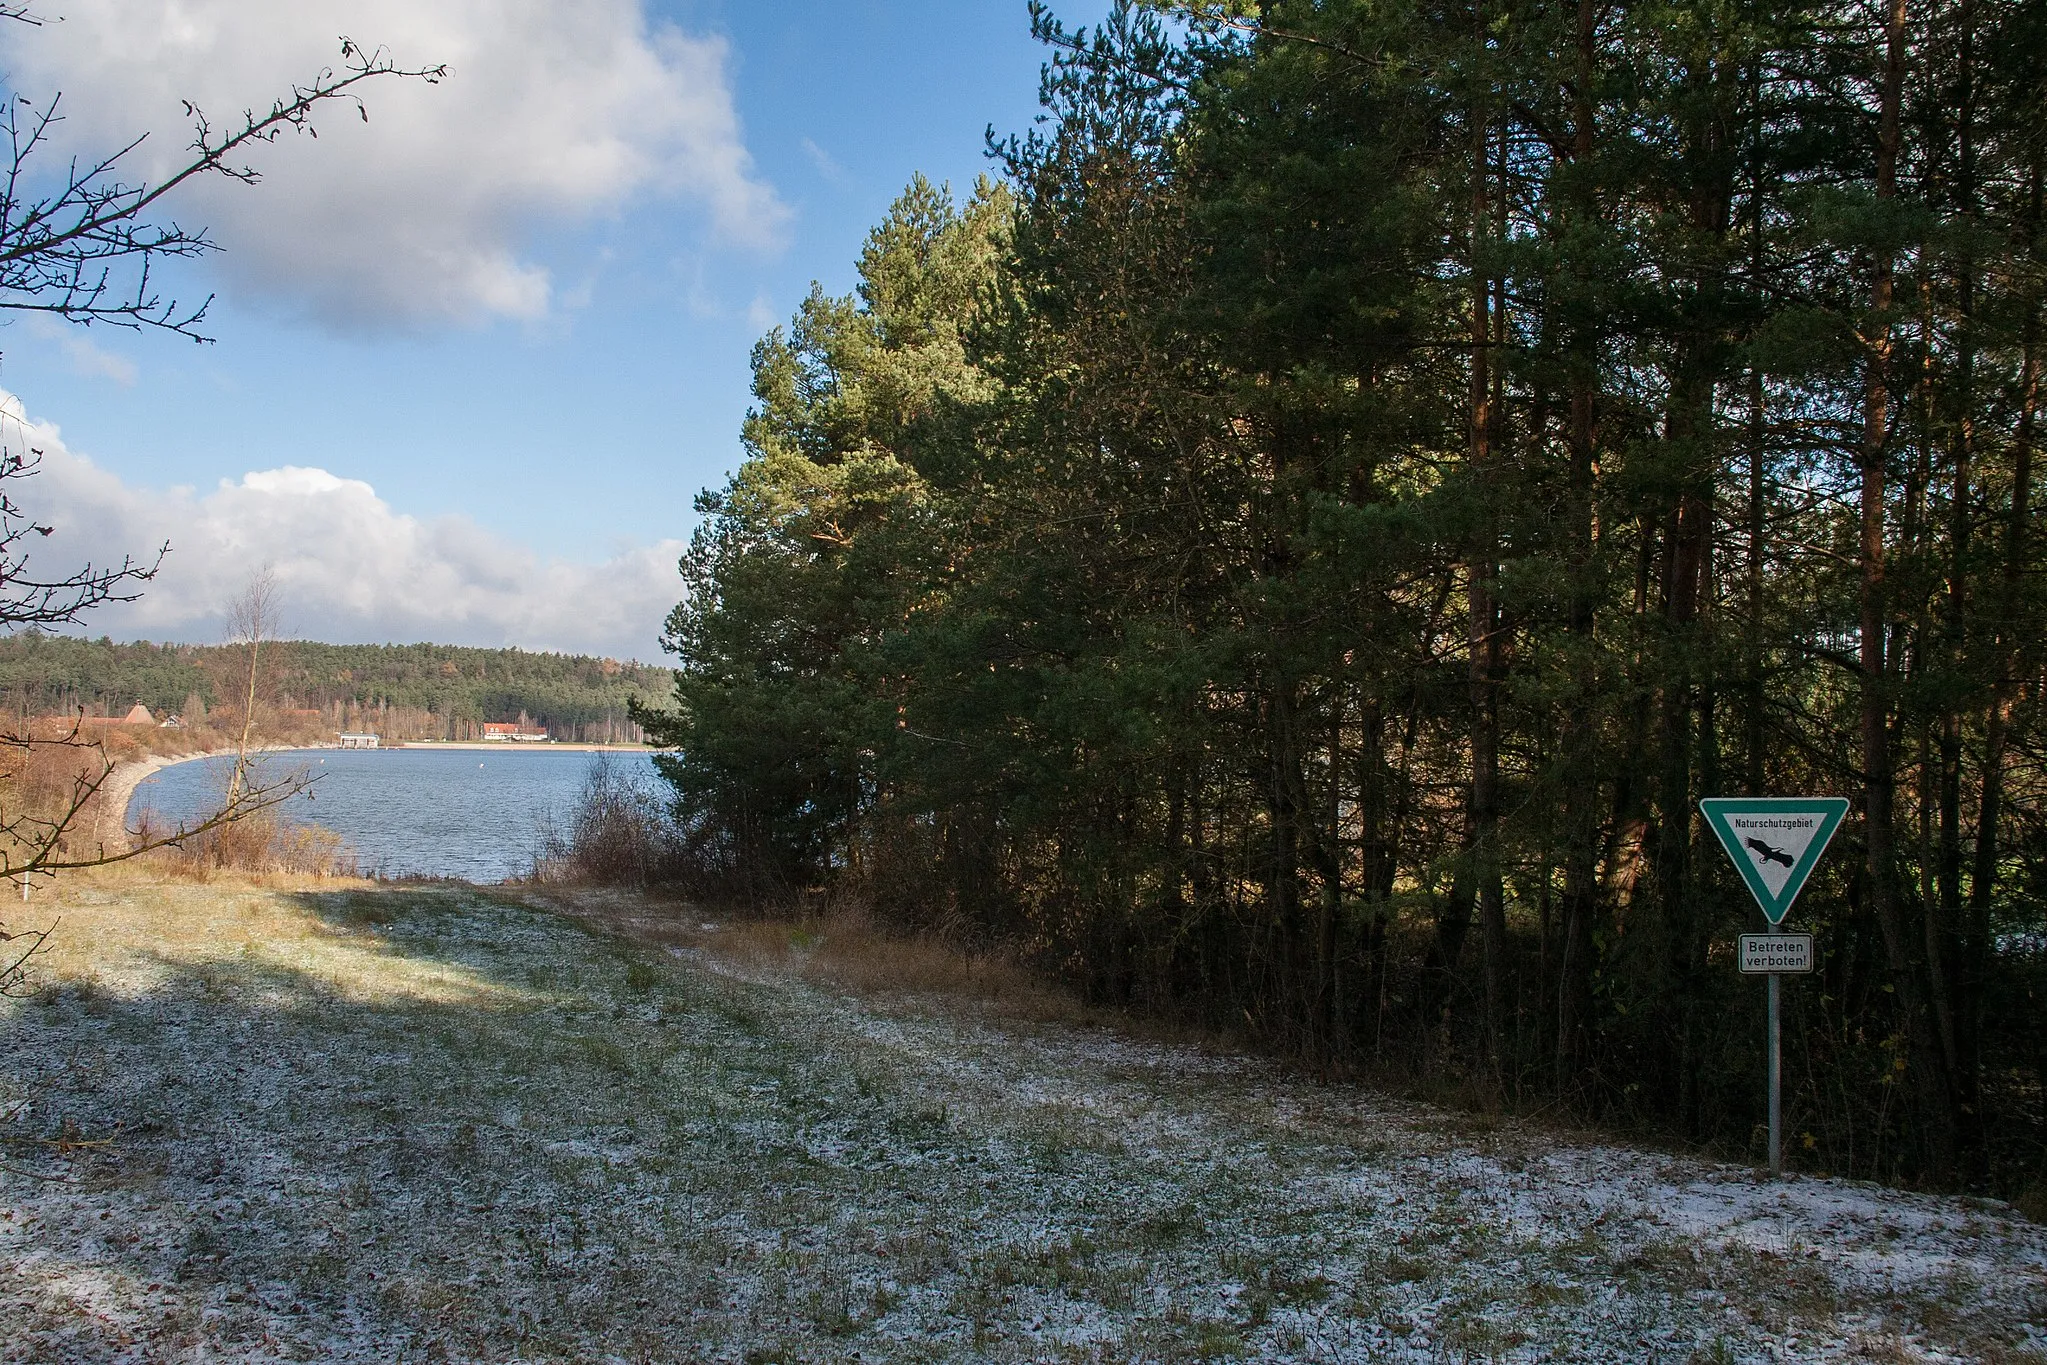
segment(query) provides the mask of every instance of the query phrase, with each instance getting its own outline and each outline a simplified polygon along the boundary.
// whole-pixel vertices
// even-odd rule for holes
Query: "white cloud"
[[[44,314],[30,313],[24,316],[30,333],[39,340],[52,343],[62,352],[74,373],[87,378],[104,378],[124,387],[132,387],[138,379],[138,370],[134,363],[125,357],[96,345],[79,326],[58,321]]]
[[[850,175],[840,163],[812,139],[806,136],[802,138],[800,144],[802,149],[824,179],[835,186],[846,187],[851,181]]]
[[[151,129],[135,169],[156,175],[175,163],[190,136],[180,103],[188,99],[223,126],[339,61],[338,35],[385,46],[402,66],[448,64],[452,75],[438,86],[386,78],[367,87],[368,123],[338,104],[318,118],[318,139],[287,135],[250,157],[265,179],[253,188],[215,178],[180,192],[179,218],[209,224],[227,250],[219,265],[237,286],[336,325],[369,327],[546,315],[555,304],[551,272],[530,251],[545,226],[616,212],[647,195],[677,196],[699,205],[718,241],[761,248],[778,243],[788,211],[752,166],[732,100],[726,42],[649,21],[637,0],[177,0],[53,0],[43,27],[4,26],[9,84],[39,99],[63,90],[65,147],[106,150]]]
[[[129,553],[142,557],[168,539],[173,551],[138,603],[102,607],[80,624],[93,635],[209,642],[221,637],[223,607],[265,563],[275,572],[284,624],[293,635],[339,643],[432,641],[656,659],[660,625],[682,591],[675,563],[685,546],[676,540],[623,552],[601,565],[546,559],[459,516],[424,520],[396,512],[369,484],[315,468],[289,467],[253,472],[209,490],[135,488],[66,447],[57,428],[25,419],[17,399],[0,392],[0,440],[41,450],[41,473],[14,490],[15,498],[56,532],[33,547],[38,569],[66,570],[89,558],[103,567]]]

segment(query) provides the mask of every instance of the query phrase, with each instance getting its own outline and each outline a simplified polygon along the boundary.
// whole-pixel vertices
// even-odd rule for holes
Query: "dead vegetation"
[[[615,762],[608,754],[600,753],[591,762],[582,787],[567,811],[549,814],[543,821],[531,879],[540,884],[633,888],[675,884],[682,878],[682,856],[669,804],[653,774]]]
[[[135,781],[109,787],[108,803],[120,805],[99,815],[100,824],[144,851],[138,859],[151,872],[191,880],[207,880],[225,875],[240,878],[355,878],[360,875],[356,852],[341,835],[321,825],[288,817],[281,808],[281,798],[315,786],[316,775],[304,766],[268,766],[260,753],[237,754],[232,747],[209,752],[224,760],[232,756],[236,760],[219,775],[220,785],[206,810],[236,810],[232,819],[206,822],[190,833],[165,824],[161,816],[144,804],[131,825],[127,822]]]
[[[151,852],[144,857],[151,866],[178,878],[203,881],[220,877],[243,880],[251,876],[320,879],[357,879],[360,875],[356,853],[340,835],[320,825],[290,820],[271,810],[264,810]],[[145,819],[138,824],[137,836],[148,841],[165,837]]]
[[[234,738],[209,729],[163,730],[147,726],[95,725],[76,718],[23,721],[0,733],[0,874],[19,875],[120,860],[183,832],[160,826],[137,830],[126,826],[127,807],[137,778],[154,762],[232,751]],[[262,816],[308,781],[305,773],[271,773],[255,779],[246,774],[193,829],[198,834]]]
[[[683,899],[603,887],[551,885],[524,893],[528,902],[559,910],[603,931],[649,945],[705,956],[744,977],[791,979],[856,995],[923,997],[997,1017],[1037,1022],[1119,1027],[1132,1032],[1146,1032],[1145,1021],[1088,1005],[1002,948],[978,951],[937,932],[909,933],[875,919],[857,905],[767,912],[706,911]],[[1183,1029],[1170,1035],[1188,1043],[1204,1041]],[[1166,1034],[1167,1027],[1154,1021],[1151,1031]]]
[[[1134,1020],[1125,1013],[1094,1008],[1024,960],[1008,945],[977,945],[941,927],[913,930],[883,920],[855,897],[808,898],[789,893],[736,902],[723,898],[710,910],[685,893],[696,881],[689,851],[678,834],[669,800],[657,778],[599,756],[574,802],[544,826],[526,901],[574,916],[604,932],[670,950],[702,954],[742,976],[789,979],[860,995],[926,997],[1000,1017],[1037,1022],[1113,1026],[1196,1044],[1216,1040],[1177,1021]]]

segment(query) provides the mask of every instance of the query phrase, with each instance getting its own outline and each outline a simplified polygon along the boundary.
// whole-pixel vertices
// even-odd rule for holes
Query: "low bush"
[[[540,883],[634,887],[676,884],[686,880],[683,854],[670,805],[649,775],[598,754],[570,811],[543,820],[532,879]]]
[[[355,852],[339,834],[320,826],[288,820],[273,810],[260,810],[157,851],[149,857],[178,875],[204,880],[217,873],[251,873],[322,877],[354,877],[360,875]],[[147,816],[137,833],[145,840],[162,834],[148,827]]]

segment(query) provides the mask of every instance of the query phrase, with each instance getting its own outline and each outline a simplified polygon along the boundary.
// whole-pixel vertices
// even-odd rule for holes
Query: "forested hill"
[[[564,739],[638,739],[627,713],[630,698],[657,699],[672,687],[670,670],[587,656],[436,645],[335,645],[301,641],[267,643],[259,653],[259,689],[262,701],[281,710],[319,710],[333,715],[337,724],[368,724],[393,738],[466,738],[481,722],[527,719]],[[118,714],[140,701],[155,713],[197,716],[232,701],[247,679],[247,647],[127,643],[27,633],[0,641],[0,695],[14,715],[56,714],[83,708],[91,714]]]

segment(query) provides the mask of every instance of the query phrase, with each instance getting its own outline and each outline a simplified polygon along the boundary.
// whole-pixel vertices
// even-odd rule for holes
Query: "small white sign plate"
[[[1813,940],[1811,935],[1799,933],[1775,933],[1771,934],[1744,934],[1740,936],[1740,972],[1747,974],[1804,974],[1813,971]]]

